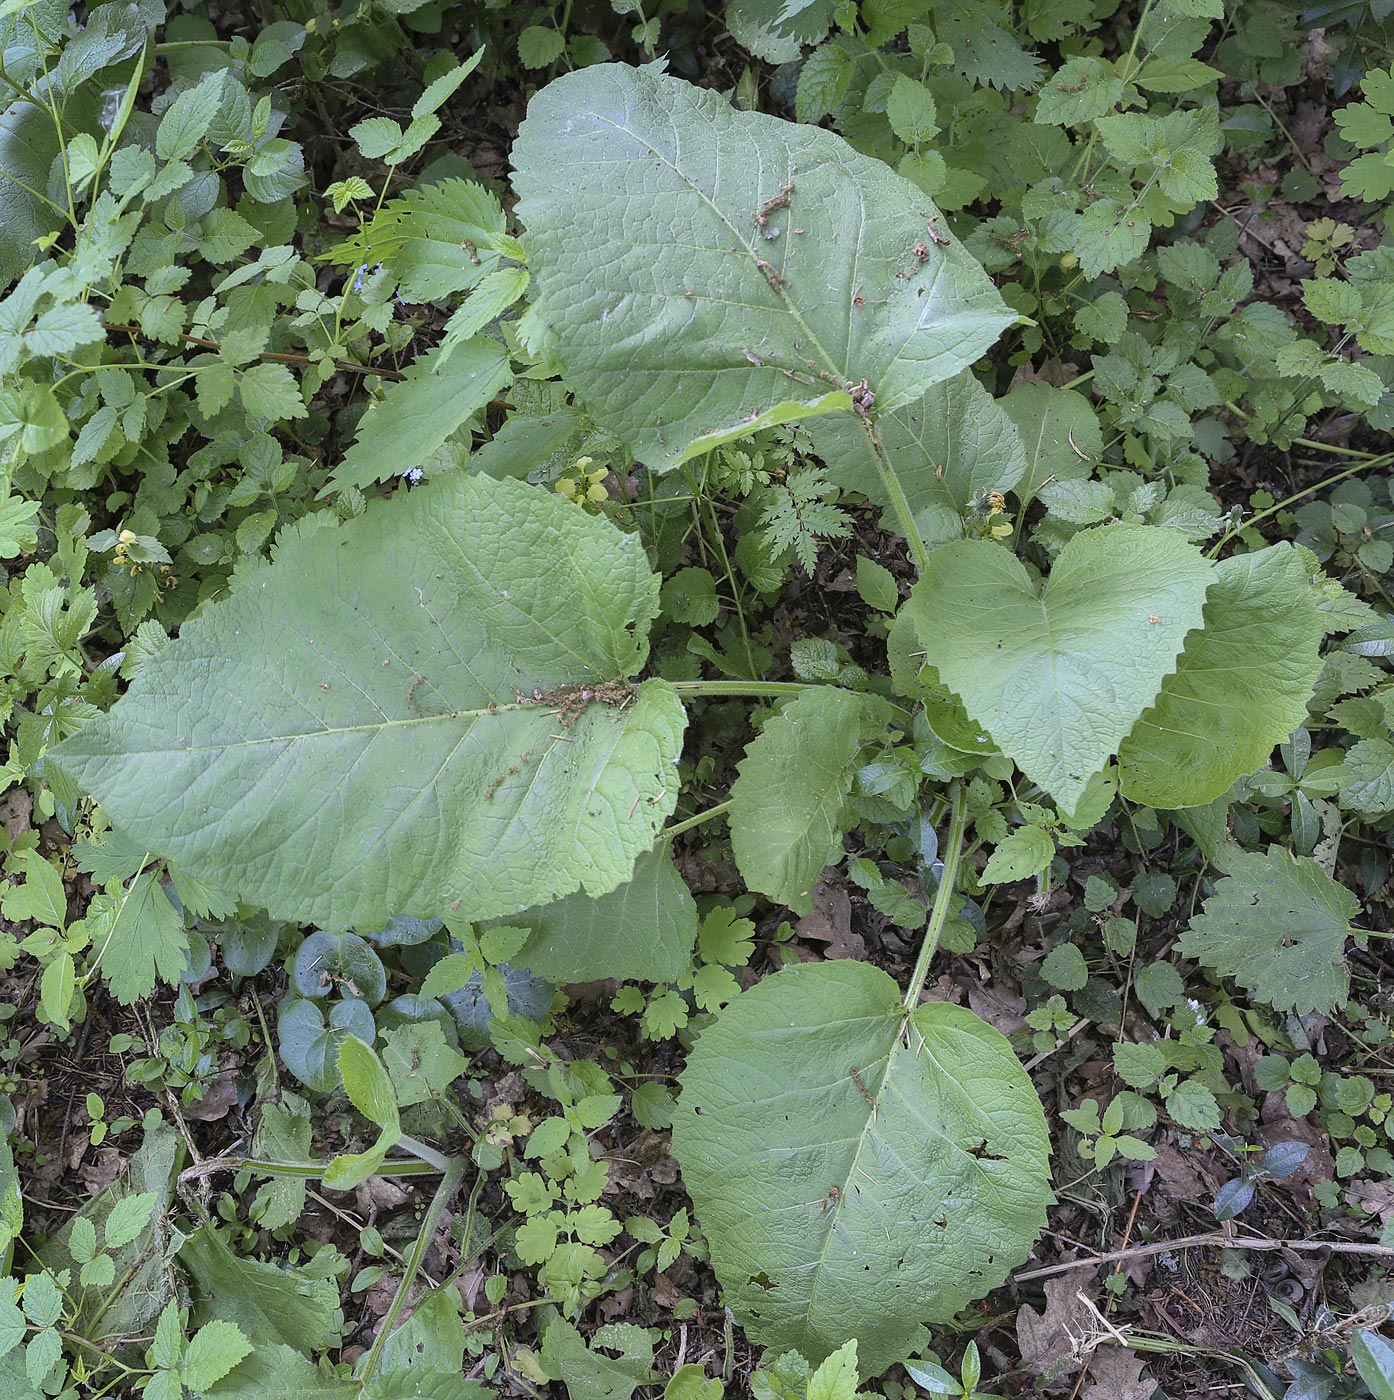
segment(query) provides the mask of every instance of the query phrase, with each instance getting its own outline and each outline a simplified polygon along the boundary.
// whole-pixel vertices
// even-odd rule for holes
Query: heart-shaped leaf
[[[702,1034],[685,1070],[672,1140],[727,1299],[756,1341],[821,1361],[852,1337],[869,1378],[905,1356],[924,1321],[947,1321],[968,1302],[990,1291],[1027,1255],[1049,1203],[1049,1136],[1036,1092],[1006,1040],[965,1008],[928,1002],[906,1017],[895,981],[867,964],[839,961],[797,966],[765,978],[730,1004]]]
[[[1120,523],[1075,535],[1063,549],[1044,589],[1006,548],[980,539],[955,542],[931,553],[926,573],[906,603],[927,663],[1023,772],[1072,812],[1091,778],[1112,757],[1175,666],[1187,633],[1199,625],[1213,566],[1175,530]]]
[[[696,439],[745,430],[771,408],[787,419],[829,393],[867,382],[878,413],[897,410],[974,362],[1015,318],[973,258],[945,231],[938,210],[914,185],[828,131],[734,108],[724,96],[645,69],[607,63],[566,74],[534,97],[513,149],[519,216],[526,228],[535,319],[589,407],[649,465],[662,470],[681,462]]]

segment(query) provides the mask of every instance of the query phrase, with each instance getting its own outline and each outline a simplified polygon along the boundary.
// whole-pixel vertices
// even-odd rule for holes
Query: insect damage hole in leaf
[[[785,421],[809,414],[813,400],[868,384],[879,412],[894,411],[969,366],[1015,318],[973,258],[951,238],[914,251],[940,213],[916,187],[827,131],[733,109],[723,97],[649,70],[605,63],[560,77],[533,98],[513,150],[519,216],[526,228],[534,312],[574,386],[602,422],[625,439],[642,461],[664,471],[724,436],[743,436],[773,410]]]
[[[767,977],[737,998],[703,1031],[689,1059],[674,1125],[674,1147],[729,1304],[759,1344],[795,1348],[817,1362],[854,1336],[870,1377],[903,1357],[924,1322],[949,1320],[959,1308],[996,1286],[1027,1253],[1050,1204],[1048,1131],[1036,1092],[1004,1038],[964,1008],[926,1002],[907,1015],[894,980],[867,964],[839,961],[796,966]]]

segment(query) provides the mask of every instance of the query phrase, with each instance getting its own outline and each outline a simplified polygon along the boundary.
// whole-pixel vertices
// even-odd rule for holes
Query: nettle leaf
[[[835,7],[834,0],[731,0],[725,11],[725,22],[741,46],[771,63],[791,62],[801,57],[804,45],[819,42],[828,32]]]
[[[353,443],[321,492],[325,497],[350,486],[361,489],[396,476],[405,468],[425,462],[455,431],[511,382],[512,375],[506,350],[491,340],[480,338],[458,343],[446,358],[436,354],[425,355],[409,368],[406,379],[391,384],[363,416]]]
[[[1295,856],[1275,844],[1265,852],[1235,852],[1218,862],[1227,873],[1179,941],[1181,954],[1236,980],[1257,999],[1279,1011],[1328,1013],[1347,1002],[1350,975],[1344,956],[1345,940],[1354,933],[1349,922],[1360,914],[1360,903],[1313,859]]]
[[[757,1343],[795,1348],[816,1363],[855,1337],[864,1374],[874,1377],[905,1356],[923,1322],[947,1321],[967,1303],[996,1287],[1026,1256],[1050,1204],[1048,1131],[1037,1095],[1006,1040],[966,1009],[943,1003],[924,1003],[907,1018],[894,980],[867,964],[839,961],[785,968],[739,996],[702,1033],[685,1069],[672,1140],[727,1299]]]
[[[845,808],[855,774],[856,759],[863,742],[885,727],[894,711],[883,699],[830,687],[815,688],[797,696],[771,718],[748,748],[731,791],[730,839],[738,868],[749,887],[804,915],[812,908],[812,890],[824,868],[840,857],[842,836],[853,820]]]
[[[1281,544],[1219,562],[1205,602],[1203,627],[1190,635],[1174,672],[1164,682],[1158,698],[1122,744],[1119,752],[1120,788],[1128,799],[1157,808],[1201,806],[1224,794],[1238,777],[1254,772],[1303,720],[1322,662],[1319,652],[1323,628],[1306,570],[1291,545]]]
[[[517,482],[456,475],[379,504],[339,529],[306,529],[283,536],[278,559],[183,627],[180,637],[147,660],[125,697],[50,755],[98,799],[125,835],[207,883],[284,918],[334,928],[379,928],[399,912],[428,917],[455,908],[463,919],[502,917],[582,888],[596,896],[622,884],[675,805],[684,714],[666,682],[626,683],[645,660],[647,626],[658,610],[658,586],[639,541],[554,495]]]
[[[1119,523],[1075,535],[1063,549],[1043,589],[1009,550],[984,540],[964,540],[937,549],[905,606],[929,664],[1004,752],[1067,811],[1073,811],[1090,780],[1114,754],[1174,668],[1186,634],[1199,625],[1213,566],[1176,531]]]
[[[672,982],[689,966],[698,928],[696,903],[673,863],[666,841],[637,858],[631,879],[608,893],[592,898],[578,892],[543,908],[528,911],[517,920],[533,931],[527,942],[511,961],[554,983],[582,982],[606,977],[657,982]]]
[[[920,399],[878,419],[884,450],[907,498],[920,535],[931,547],[961,537],[969,503],[991,491],[1006,492],[1016,487],[1028,468],[1020,437],[1012,420],[970,372],[965,371],[928,389]],[[828,465],[828,476],[841,487],[862,493],[884,509],[892,504],[879,472],[876,454],[862,423],[848,415],[829,415],[810,420],[808,426],[816,451]],[[886,528],[899,530],[900,522],[890,511],[882,519]]]
[[[513,150],[519,216],[527,230],[534,310],[551,331],[569,382],[643,461],[662,470],[680,463],[697,437],[739,428],[754,414],[868,381],[878,412],[895,412],[970,365],[1014,319],[982,270],[956,240],[931,240],[927,230],[940,213],[916,187],[825,130],[734,109],[723,96],[656,73],[612,64],[595,66],[558,78],[533,99]]]

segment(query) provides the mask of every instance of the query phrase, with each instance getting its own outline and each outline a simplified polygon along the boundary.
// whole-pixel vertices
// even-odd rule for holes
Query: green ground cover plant
[[[1207,1365],[1269,1398],[1392,1395],[1391,1011],[1383,983],[1394,787],[1389,427],[1394,421],[1394,256],[1385,237],[1392,48],[1378,5],[1320,13],[1210,0],[1028,4],[451,5],[439,0],[244,15],[207,6],[0,4],[7,106],[0,118],[0,644],[6,1013],[0,1105],[0,1379],[14,1396],[540,1396],[852,1400],[856,1396],[1200,1393]],[[1218,1257],[1206,1297],[1252,1290],[1242,1321],[1184,1327],[1123,1265],[1159,1257]]]

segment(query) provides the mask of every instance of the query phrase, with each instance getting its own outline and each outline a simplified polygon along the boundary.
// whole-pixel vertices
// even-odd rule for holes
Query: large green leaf
[[[930,238],[939,211],[916,187],[828,131],[736,109],[722,96],[646,69],[597,65],[559,78],[534,97],[513,150],[519,216],[526,227],[535,306],[573,386],[649,466],[676,465],[695,438],[735,428],[773,407],[867,381],[881,414],[912,404],[930,387],[971,365],[1014,319],[979,266],[956,241]]]
[[[992,491],[1005,492],[1016,486],[1026,469],[1026,457],[1014,422],[967,370],[928,389],[920,399],[881,417],[879,428],[888,459],[901,484],[922,539],[932,547],[961,537],[970,503]],[[832,480],[844,488],[860,491],[883,509],[891,504],[879,471],[876,454],[862,424],[847,415],[829,415],[810,420],[808,427],[816,449],[827,463]],[[889,512],[883,521],[887,528],[900,529],[900,522]]]
[[[854,1336],[865,1374],[874,1376],[905,1356],[923,1322],[948,1320],[963,1306],[997,1286],[1028,1252],[1050,1202],[1048,1129],[1035,1091],[1005,1039],[966,1009],[943,1003],[922,1004],[907,1021],[894,980],[867,964],[841,961],[786,968],[741,995],[703,1032],[685,1070],[672,1141],[727,1300],[759,1344],[795,1348],[816,1363]]]
[[[396,914],[434,915],[455,907],[463,918],[500,917],[582,888],[600,895],[624,882],[674,806],[684,713],[667,683],[610,685],[642,666],[659,590],[639,541],[554,495],[520,483],[457,475],[377,505],[339,529],[303,529],[287,538],[276,561],[184,627],[179,639],[148,660],[123,700],[53,752],[132,840],[206,883],[283,917],[331,928],[380,928]],[[585,700],[586,689],[599,684],[610,703]]]
[[[928,568],[906,604],[928,662],[1003,751],[1068,810],[1073,810],[1093,774],[1113,755],[1174,668],[1186,634],[1199,625],[1212,566],[1174,530],[1119,523],[1073,536],[1061,553],[1043,590],[1007,548],[984,540],[961,540],[932,552]]]
[[[631,879],[609,893],[592,898],[578,892],[540,909],[531,910],[509,921],[533,930],[531,938],[510,961],[554,983],[579,982],[608,977],[657,982],[675,981],[689,966],[698,928],[697,904],[674,866],[666,841],[637,858]]]
[[[742,876],[750,887],[804,915],[812,908],[812,889],[824,868],[839,857],[842,833],[852,824],[845,812],[858,752],[865,740],[888,722],[892,708],[879,698],[830,687],[815,688],[796,697],[768,722],[749,747],[731,791],[730,823],[733,853]]]
[[[195,1327],[215,1319],[233,1323],[258,1347],[286,1344],[308,1354],[333,1343],[342,1329],[343,1315],[338,1306],[339,1292],[333,1280],[311,1278],[295,1268],[286,1268],[234,1253],[224,1237],[210,1225],[201,1226],[184,1241],[177,1256],[195,1283],[195,1296],[192,1322]]]
[[[1235,779],[1261,767],[1271,752],[1302,720],[1322,663],[1319,652],[1323,629],[1307,571],[1290,545],[1282,544],[1220,562],[1205,600],[1203,629],[1191,634],[1173,674],[1166,679],[1154,705],[1143,716],[1119,749],[1121,790],[1131,800],[1159,809],[1204,805],[1227,791]]]
[[[1180,940],[1180,952],[1237,981],[1258,1000],[1280,1011],[1328,1013],[1348,1000],[1349,972],[1344,955],[1345,940],[1353,934],[1349,922],[1360,914],[1359,901],[1311,858],[1295,856],[1275,844],[1266,853],[1233,851],[1220,865],[1227,873]]]

